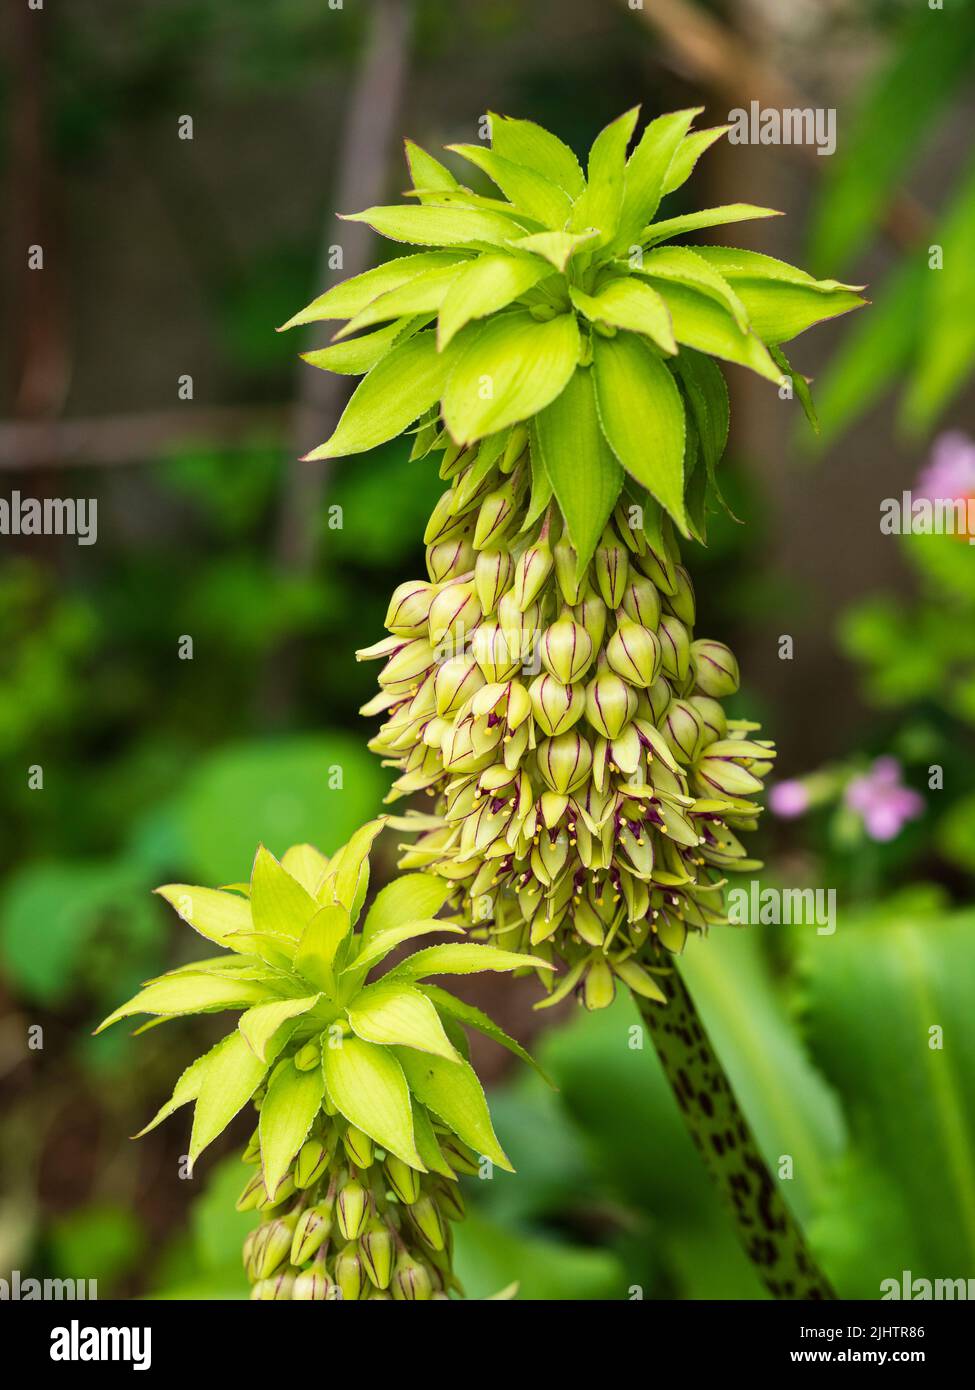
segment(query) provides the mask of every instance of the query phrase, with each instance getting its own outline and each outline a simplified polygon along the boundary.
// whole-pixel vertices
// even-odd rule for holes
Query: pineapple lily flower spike
[[[187,1014],[240,1009],[237,1026],[182,1074],[170,1099],[141,1134],[147,1133],[182,1105],[195,1104],[189,1158],[194,1161],[250,1101],[258,1113],[258,1127],[242,1157],[256,1168],[241,1192],[238,1209],[260,1211],[261,1221],[244,1242],[244,1264],[256,1299],[443,1299],[460,1290],[451,1268],[451,1224],[465,1213],[456,1175],[478,1172],[485,1160],[512,1169],[494,1133],[483,1091],[467,1059],[466,1024],[482,1031],[527,1061],[529,1056],[485,1015],[439,987],[421,983],[426,976],[521,968],[523,956],[466,941],[417,949],[373,981],[370,977],[396,947],[431,933],[461,933],[461,927],[438,917],[451,886],[430,874],[407,874],[382,889],[358,926],[368,884],[370,845],[384,822],[366,824],[329,860],[308,844],[291,848],[280,862],[264,848],[258,849],[250,882],[219,891],[174,883],[158,890],[193,928],[226,951],[156,978],[99,1026],[144,1012],[159,1021]]]
[[[722,890],[728,872],[759,868],[738,837],[754,827],[774,749],[753,724],[727,718],[721,701],[738,690],[738,662],[724,643],[694,634],[695,598],[678,537],[705,540],[708,513],[721,498],[715,474],[728,437],[730,402],[717,358],[744,366],[775,384],[789,380],[810,415],[807,382],[790,367],[780,346],[806,329],[864,304],[857,287],[822,279],[750,250],[674,244],[684,233],[776,214],[744,203],[661,220],[657,209],[724,129],[690,131],[694,110],[652,120],[628,156],[638,113],[633,109],[601,131],[590,152],[586,175],[563,142],[529,121],[491,117],[492,144],[451,147],[495,183],[501,197],[475,195],[425,151],[407,143],[415,205],[373,208],[354,216],[391,239],[425,247],[331,288],[286,325],[344,319],[330,346],[305,355],[319,369],[364,375],[332,436],[310,458],[358,454],[412,429],[414,458],[436,455],[446,487],[426,528],[427,577],[402,584],[391,597],[385,638],[357,655],[384,659],[379,693],[362,711],[386,718],[370,746],[398,771],[388,800],[423,791],[434,799],[431,815],[411,811],[392,823],[415,834],[401,865],[442,875],[475,930],[565,969],[559,979],[540,971],[552,1004],[575,989],[589,1009],[606,1006],[621,982],[640,1005],[692,1132],[729,1201],[747,1250],[777,1297],[829,1296],[753,1141],[676,970],[687,936],[724,921]],[[708,1093],[682,1094],[688,1076],[698,1077]]]

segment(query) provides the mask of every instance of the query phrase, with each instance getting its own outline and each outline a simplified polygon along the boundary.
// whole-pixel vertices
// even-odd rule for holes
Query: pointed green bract
[[[443,1121],[466,1143],[477,1152],[508,1171],[513,1169],[494,1132],[483,1090],[473,1069],[464,1061],[451,1062],[442,1058],[396,1049],[411,1090],[426,1107]]]
[[[379,296],[433,269],[462,264],[466,257],[462,253],[441,251],[437,252],[424,252],[397,257],[361,274],[341,282],[315,299],[312,303],[282,326],[281,331],[312,322],[353,317]]]
[[[584,191],[585,181],[581,167],[573,151],[555,135],[531,121],[491,114],[492,146],[502,157],[540,173],[558,185],[573,199]]]
[[[568,231],[579,233],[595,228],[598,232],[596,245],[603,245],[612,241],[618,229],[623,202],[627,147],[632,136],[639,109],[634,107],[602,130],[594,142],[589,157],[586,188],[576,201],[568,225]]]
[[[251,1098],[267,1072],[267,1064],[258,1059],[242,1035],[236,1030],[213,1049],[208,1058],[195,1108],[189,1151],[191,1165],[204,1149],[219,1136]]]
[[[449,885],[442,880],[427,874],[406,874],[399,877],[379,891],[365,917],[362,934],[364,946],[380,934],[426,918],[433,918],[443,907],[450,893]]]
[[[385,1045],[400,1044],[455,1060],[458,1054],[449,1041],[433,1003],[418,990],[402,982],[392,983],[381,981],[360,992],[348,1008],[349,1021],[356,1035],[366,1041]]]
[[[279,1064],[272,1075],[261,1108],[259,1130],[264,1183],[269,1196],[273,1198],[300,1147],[304,1142],[320,1109],[324,1090],[324,1079],[321,1066],[299,1071],[290,1059]]]
[[[256,854],[252,873],[250,903],[253,925],[256,931],[277,937],[294,945],[317,910],[316,901],[264,846],[260,846]]]
[[[134,998],[111,1014],[101,1023],[96,1031],[100,1033],[119,1020],[137,1013],[172,1016],[242,1007],[264,1000],[270,995],[267,987],[257,982],[210,975],[179,972],[176,976],[161,978],[138,993]]]
[[[347,220],[364,222],[383,235],[401,242],[442,247],[487,245],[502,246],[514,235],[518,235],[519,223],[514,219],[495,212],[425,206],[415,207],[392,206],[371,208],[361,213],[349,215]]]
[[[552,272],[546,265],[526,256],[497,254],[482,256],[460,269],[439,306],[438,329],[438,345],[442,351],[466,324],[504,308]]]
[[[334,976],[333,967],[340,948],[350,932],[352,923],[348,910],[338,904],[329,904],[317,910],[315,914],[305,928],[294,957],[295,968],[303,977],[322,989],[329,990],[334,989]]]
[[[587,319],[647,336],[665,353],[672,355],[678,352],[669,311],[663,297],[648,284],[631,277],[621,278],[606,281],[595,294],[589,295],[573,288],[570,293],[573,304]]]
[[[686,534],[687,526],[683,500],[684,478],[685,416],[679,393],[669,370],[647,345],[632,333],[621,333],[612,339],[598,339],[594,345],[594,374],[599,418],[609,446],[627,472],[646,487]]]
[[[644,229],[641,240],[646,247],[700,230],[739,222],[781,216],[780,211],[742,203],[736,203],[708,209],[654,222]],[[695,248],[700,252],[709,248]]]
[[[423,1166],[415,1147],[410,1092],[401,1062],[393,1052],[354,1036],[346,1036],[333,1045],[327,1043],[323,1051],[324,1078],[329,1098],[342,1115],[383,1147],[411,1166],[422,1170]]]
[[[574,371],[579,356],[579,333],[574,315],[562,314],[541,322],[525,311],[507,312],[476,329],[476,336],[458,357],[443,395],[443,415],[449,431],[457,443],[469,443],[536,414],[561,392]]]
[[[572,200],[564,190],[537,171],[518,164],[483,146],[466,144],[447,147],[486,173],[518,211],[553,229],[562,229],[572,209]]]
[[[433,974],[468,974],[486,971],[506,971],[532,965],[542,969],[551,969],[549,963],[536,957],[520,955],[490,946],[464,942],[430,947],[415,953],[390,972],[390,977],[414,979]]]
[[[703,108],[693,108],[661,116],[649,123],[626,164],[624,194],[615,246],[623,251],[638,238],[643,227],[652,220],[663,195],[665,179],[675,154],[691,123]]]
[[[232,933],[247,929],[251,920],[249,903],[234,893],[180,884],[168,884],[155,891],[174,907],[182,919],[202,935],[215,942],[224,944]]]
[[[254,1006],[242,1015],[238,1023],[239,1030],[261,1062],[269,1062],[268,1047],[278,1030],[291,1021],[308,1012],[316,1006],[323,996],[319,993],[294,999],[278,999]]]

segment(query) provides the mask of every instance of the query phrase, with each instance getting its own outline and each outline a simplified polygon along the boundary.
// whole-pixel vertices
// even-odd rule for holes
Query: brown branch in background
[[[261,430],[278,439],[284,435],[290,413],[286,406],[198,409],[184,407],[161,411],[83,419],[0,423],[0,470],[22,470],[41,467],[56,458],[58,466],[113,466],[152,461],[169,448],[201,441],[216,448],[226,448],[249,442]]]
[[[796,87],[755,56],[751,47],[733,30],[691,0],[647,0],[636,12],[623,0],[622,5],[658,34],[671,55],[675,69],[735,105],[747,105],[752,99],[769,108],[805,108],[811,104]],[[895,188],[884,217],[884,230],[897,246],[908,251],[916,247],[925,236],[930,219],[925,209],[905,190]],[[798,144],[787,146],[789,152],[822,172],[824,163],[811,146]]]

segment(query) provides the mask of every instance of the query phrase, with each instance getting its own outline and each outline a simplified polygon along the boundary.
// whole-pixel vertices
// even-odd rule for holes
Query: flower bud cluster
[[[453,1175],[418,1172],[398,1158],[377,1149],[370,1138],[338,1116],[320,1116],[270,1202],[261,1172],[259,1138],[256,1131],[242,1158],[256,1167],[236,1203],[239,1211],[259,1210],[262,1221],[247,1236],[243,1251],[244,1266],[252,1286],[251,1298],[262,1300],[444,1300],[460,1289],[451,1270],[452,1222],[464,1218],[464,1204],[455,1176],[460,1172],[477,1173],[476,1155],[451,1133],[436,1136]]]
[[[694,637],[695,595],[669,520],[654,505],[617,504],[589,564],[580,571],[555,502],[537,508],[526,431],[515,426],[502,456],[488,442],[463,452],[448,442],[440,472],[448,483],[426,531],[428,579],[399,585],[388,608],[388,637],[358,654],[360,659],[384,658],[379,694],[361,712],[386,716],[370,747],[398,772],[389,800],[423,791],[435,798],[434,815],[406,814],[395,824],[421,833],[400,864],[439,873],[455,882],[473,925],[496,935],[501,943],[569,966],[551,1001],[578,986],[589,1008],[610,1003],[617,978],[647,997],[663,997],[644,965],[683,948],[687,933],[723,920],[721,888],[728,870],[755,868],[736,833],[753,828],[760,807],[753,800],[773,762],[773,746],[752,737],[758,726],[727,719],[721,701],[739,688],[738,662],[723,643]]]

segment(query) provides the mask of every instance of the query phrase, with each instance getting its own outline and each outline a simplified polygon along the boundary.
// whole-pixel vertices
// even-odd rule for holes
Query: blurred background
[[[836,109],[837,150],[719,143],[672,201],[670,214],[735,200],[784,209],[788,217],[736,227],[730,240],[869,288],[873,308],[812,333],[790,355],[812,382],[822,428],[817,440],[795,402],[730,367],[734,433],[721,484],[744,525],[717,516],[708,548],[688,556],[699,593],[699,631],[732,643],[746,675],[736,712],[760,719],[782,750],[771,816],[760,835],[767,882],[836,889],[839,928],[726,928],[688,949],[686,975],[772,1164],[792,1156],[791,1200],[842,1296],[877,1297],[884,1277],[975,1278],[975,553],[964,537],[883,535],[879,505],[904,490],[975,497],[975,162],[975,2],[912,0],[632,0],[45,0],[41,10],[10,0],[2,17],[0,496],[97,498],[98,540],[0,536],[0,1274],[98,1278],[100,1295],[242,1297],[239,1129],[182,1181],[186,1126],[179,1117],[135,1145],[129,1141],[219,1026],[203,1020],[133,1038],[90,1029],[141,980],[192,957],[194,940],[149,890],[162,881],[221,883],[246,877],[255,845],[311,840],[328,851],[378,808],[388,783],[356,710],[375,687],[353,650],[380,637],[389,590],[423,570],[421,535],[439,480],[399,444],[318,471],[294,459],[329,433],[348,385],[298,363],[296,352],[327,340],[273,331],[320,290],[386,255],[364,227],[334,217],[400,194],[404,134],[430,147],[473,139],[489,109],[540,120],[584,154],[602,124],[637,102],[644,115],[700,104],[699,126],[721,124],[736,107]],[[629,1000],[600,1015],[533,1013],[535,986],[502,980],[465,991],[533,1047],[560,1087],[555,1093],[488,1045],[478,1050],[500,1135],[519,1172],[470,1186],[457,1263],[473,1297],[519,1280],[528,1298],[762,1297],[699,1166],[653,1054],[628,1049]]]

